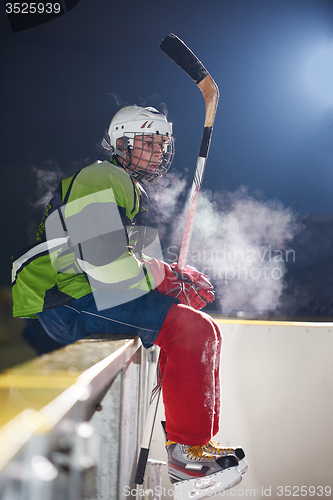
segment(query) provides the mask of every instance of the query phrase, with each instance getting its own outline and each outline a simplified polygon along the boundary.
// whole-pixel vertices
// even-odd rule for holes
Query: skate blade
[[[186,480],[181,482],[175,483],[175,491],[174,500],[178,500],[193,499],[197,500],[206,498],[210,498],[222,491],[233,487],[240,483],[243,477],[236,467],[231,467],[231,468],[197,479]]]
[[[243,474],[246,472],[247,472],[248,468],[248,463],[243,459],[239,461],[238,467],[237,467],[240,473]]]

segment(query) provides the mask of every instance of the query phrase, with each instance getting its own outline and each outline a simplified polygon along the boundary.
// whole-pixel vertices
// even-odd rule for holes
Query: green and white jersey
[[[107,161],[98,161],[61,182],[46,209],[45,215],[37,231],[36,245],[13,257],[12,275],[13,293],[13,315],[21,317],[35,317],[36,313],[63,305],[73,299],[79,298],[96,289],[124,290],[136,287],[150,290],[150,283],[140,261],[136,255],[141,254],[140,234],[146,225],[147,209],[147,196],[143,188],[130,177],[125,170]]]

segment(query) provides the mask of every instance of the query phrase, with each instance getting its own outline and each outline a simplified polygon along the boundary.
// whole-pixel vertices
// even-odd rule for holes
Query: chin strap
[[[104,137],[102,141],[101,146],[110,153],[112,157],[117,156],[122,157],[120,158],[126,159],[126,157],[127,153],[112,146],[111,145],[105,137]]]
[[[127,154],[122,151],[112,147],[112,154],[115,155],[119,156],[124,159],[126,159]]]

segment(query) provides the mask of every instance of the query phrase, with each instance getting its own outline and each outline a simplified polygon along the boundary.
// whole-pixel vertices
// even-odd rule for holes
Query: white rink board
[[[222,386],[222,408],[221,429],[217,438],[223,446],[243,446],[250,468],[238,487],[211,498],[287,498],[333,498],[333,337],[333,325],[329,323],[285,323],[218,320],[223,336],[222,366],[221,370]],[[153,459],[166,461],[167,457],[164,448],[164,439],[159,421],[163,418],[163,408],[160,404],[150,455]],[[168,480],[166,466],[163,466],[162,499],[174,499],[173,487]],[[325,495],[325,486],[332,488],[331,496]],[[145,498],[155,499],[149,491]],[[149,484],[138,487],[144,490]]]

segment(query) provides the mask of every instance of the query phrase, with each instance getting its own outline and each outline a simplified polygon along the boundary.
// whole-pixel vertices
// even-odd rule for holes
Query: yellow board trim
[[[212,314],[211,317],[219,324],[249,325],[256,326],[278,326],[301,327],[309,327],[332,328],[333,326],[333,322],[322,322],[302,321],[298,321],[284,320],[280,321],[260,320],[241,319],[223,318]]]

